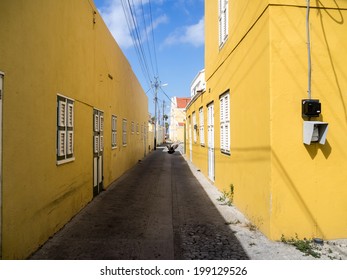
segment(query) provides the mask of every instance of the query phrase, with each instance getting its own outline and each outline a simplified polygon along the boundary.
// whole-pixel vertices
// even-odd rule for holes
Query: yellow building
[[[1,0],[0,5],[0,74],[1,150],[0,215],[1,259],[19,259],[26,258],[58,230],[100,192],[132,166],[147,153],[148,100],[124,55],[106,27],[92,0],[44,0]]]
[[[184,142],[184,125],[186,116],[185,109],[190,100],[190,98],[182,97],[173,97],[171,100],[170,116],[169,137],[171,141],[176,142]]]
[[[347,141],[347,51],[347,1],[311,1],[309,10],[305,0],[267,1],[263,0],[255,1],[206,0],[205,5],[205,52],[206,92],[197,94],[187,107],[187,147],[191,141],[191,157],[194,164],[211,179],[220,190],[230,191],[230,185],[234,186],[234,203],[269,239],[278,240],[281,236],[305,238],[319,237],[326,239],[347,238],[347,158],[345,145]],[[321,102],[321,112],[317,109],[312,117],[307,117],[307,112],[302,110],[303,100],[311,98]],[[316,108],[316,104],[311,99],[309,104]],[[309,52],[311,60],[308,64]]]

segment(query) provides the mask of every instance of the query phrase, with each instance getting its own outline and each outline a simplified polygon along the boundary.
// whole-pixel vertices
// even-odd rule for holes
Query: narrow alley
[[[158,148],[119,179],[97,197],[39,250],[29,258],[34,259],[53,259],[57,260],[72,259],[111,259],[142,260],[167,259],[248,259],[247,255],[232,231],[228,226],[190,170],[187,163],[180,153],[169,154],[162,148]]]

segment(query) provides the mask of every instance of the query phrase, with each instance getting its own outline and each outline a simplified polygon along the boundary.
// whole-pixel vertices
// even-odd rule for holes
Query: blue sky
[[[163,84],[169,84],[162,89],[170,97],[175,96],[182,97],[186,97],[190,96],[190,84],[198,72],[204,68],[204,0],[94,0],[97,7],[106,24],[127,57],[145,92],[147,92],[150,113],[154,114],[154,95],[150,88],[149,75],[153,83],[155,77],[158,73],[159,81]],[[130,35],[128,25],[124,13],[122,4],[126,5],[130,3],[136,16],[138,23],[143,49],[146,58],[149,71],[142,70],[137,53]],[[160,108],[164,99],[167,107],[170,101],[161,90],[158,93]],[[147,28],[153,25],[153,33],[149,29]],[[166,114],[169,114],[169,109],[166,107]],[[155,48],[153,42],[153,34],[154,35]],[[144,23],[146,23],[147,30]]]

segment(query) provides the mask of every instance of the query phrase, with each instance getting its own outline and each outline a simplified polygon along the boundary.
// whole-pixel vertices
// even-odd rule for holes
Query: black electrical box
[[[321,103],[316,99],[306,99],[302,100],[302,117],[319,117],[319,116],[321,112]]]

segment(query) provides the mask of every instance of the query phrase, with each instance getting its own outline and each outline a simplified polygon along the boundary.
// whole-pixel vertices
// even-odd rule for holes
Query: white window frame
[[[200,139],[200,145],[205,146],[205,142],[204,127],[204,115],[203,108],[202,106],[199,110],[199,123]]]
[[[127,145],[127,119],[123,119],[122,124],[122,145],[125,146]]]
[[[197,128],[196,115],[195,110],[192,114],[193,128],[193,140],[195,144],[197,141]]]
[[[117,147],[117,117],[116,115],[112,115],[111,118],[111,148],[114,149]]]
[[[220,148],[221,152],[226,154],[230,154],[230,93],[228,90],[227,92],[221,95],[220,98]]]
[[[134,134],[135,132],[135,124],[133,120],[131,123],[131,133]]]
[[[57,133],[56,154],[57,166],[65,163],[70,162],[75,160],[74,153],[74,100],[63,95],[57,93]]]
[[[229,9],[228,0],[218,0],[218,11],[219,31],[219,47],[222,48],[228,38],[228,34],[229,14]]]

